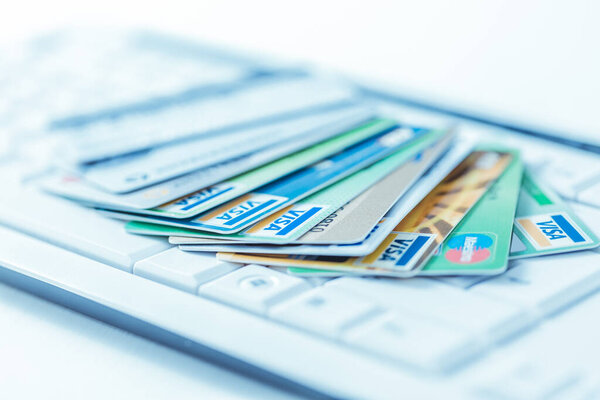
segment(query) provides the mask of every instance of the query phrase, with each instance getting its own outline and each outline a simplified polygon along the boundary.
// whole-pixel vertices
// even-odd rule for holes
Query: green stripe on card
[[[548,205],[553,204],[552,200],[539,188],[534,181],[529,178],[528,174],[523,174],[522,188],[526,190],[531,197],[540,205]]]

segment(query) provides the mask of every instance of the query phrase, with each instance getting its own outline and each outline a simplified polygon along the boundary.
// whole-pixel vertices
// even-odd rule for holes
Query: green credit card
[[[561,198],[546,185],[536,179],[526,170],[523,177],[513,231],[512,245],[510,251],[510,258],[514,259],[567,252],[592,248],[600,244],[598,238],[561,199]]]
[[[512,150],[513,158],[511,164],[498,180],[491,187],[443,243],[441,247],[418,275],[475,275],[498,274],[504,272],[507,268],[513,225],[519,194],[519,190],[523,172],[523,165],[518,153]]]

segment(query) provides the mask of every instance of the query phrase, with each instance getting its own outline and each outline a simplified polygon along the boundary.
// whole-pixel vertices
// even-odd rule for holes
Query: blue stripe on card
[[[429,237],[425,236],[418,236],[411,245],[396,263],[396,265],[401,266],[405,266],[429,239]]]
[[[585,242],[585,240],[579,232],[561,215],[557,214],[550,217],[558,224],[565,234],[569,236],[573,242],[577,243],[581,242]]]
[[[230,226],[238,223],[269,206],[272,204],[277,202],[277,200],[273,199],[269,200],[262,204],[230,220],[224,223],[224,225]]]
[[[381,143],[380,138],[397,129],[399,127],[395,126],[383,131],[376,136],[358,143],[326,159],[329,164],[323,167],[322,161],[318,163],[295,172],[274,182],[268,184],[261,188],[261,193],[287,197],[291,199],[294,199],[326,184],[336,177],[345,176],[365,165],[369,164],[380,157],[389,154],[395,149],[401,147],[401,143],[393,148],[388,147]],[[405,140],[404,143],[414,139],[414,135],[409,139]]]
[[[287,234],[307,220],[323,208],[321,207],[313,207],[307,211],[294,221],[279,231],[276,235],[278,236],[282,236]]]

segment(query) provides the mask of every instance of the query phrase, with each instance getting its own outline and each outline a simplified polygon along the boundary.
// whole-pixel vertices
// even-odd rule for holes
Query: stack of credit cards
[[[60,146],[56,171],[41,182],[45,190],[91,207],[108,216],[127,221],[126,229],[133,234],[163,236],[184,251],[215,252],[221,260],[237,263],[253,263],[284,269],[290,274],[302,276],[372,275],[395,277],[500,274],[507,269],[509,259],[542,256],[591,248],[600,243],[594,233],[542,182],[525,167],[518,150],[493,143],[477,143],[457,137],[452,127],[416,126],[356,100],[354,92],[343,85],[308,76],[290,76],[281,81],[265,79],[251,85],[231,89],[213,99],[195,104],[197,114],[187,112],[185,118],[173,111],[162,111],[159,124],[116,119],[105,126],[98,124]],[[133,132],[121,137],[116,132]]]

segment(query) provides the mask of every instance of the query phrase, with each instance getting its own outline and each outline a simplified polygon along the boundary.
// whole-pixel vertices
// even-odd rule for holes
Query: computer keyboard
[[[82,128],[61,130],[65,139],[61,142],[66,148],[66,154],[75,162],[82,160],[98,160],[137,149],[150,149],[164,143],[169,143],[201,134],[220,133],[234,127],[253,125],[257,128],[266,123],[281,120],[281,116],[300,115],[326,108],[331,109],[339,103],[347,104],[352,102],[352,93],[328,82],[322,82],[309,78],[284,79],[273,79],[262,84],[243,85],[222,94],[209,96],[210,102],[203,98],[160,110],[151,110],[147,113],[136,113],[126,118],[122,117],[91,123]],[[119,132],[135,132],[137,134],[123,137]],[[270,100],[258,102],[256,98]],[[166,125],[169,129],[161,129]]]
[[[176,46],[151,34],[133,34],[124,38],[121,34],[108,32],[79,31],[75,32],[60,32],[37,39],[28,46],[19,48],[6,63],[4,78],[0,82],[4,95],[2,120],[15,121],[16,127],[43,128],[75,126],[124,114],[125,109],[131,112],[139,111],[142,105],[166,106],[169,99],[182,97],[194,90],[218,84],[229,84],[263,72],[260,66],[248,61],[241,65],[215,57],[210,57],[211,53],[207,48]],[[14,116],[21,117],[25,106],[30,112],[31,119],[27,121]]]
[[[600,287],[600,253],[592,251],[512,262],[510,271],[498,277],[416,278],[398,281],[375,278],[302,279],[265,267],[254,265],[241,266],[220,262],[212,255],[184,252],[168,244],[165,240],[132,235],[125,232],[122,222],[105,218],[73,202],[43,193],[31,181],[22,186],[14,179],[15,185],[7,189],[0,202],[0,222],[14,229],[3,229],[4,248],[28,248],[38,263],[50,258],[55,262],[71,262],[79,265],[85,258],[108,269],[113,267],[195,295],[241,309],[261,318],[267,318],[393,361],[431,371],[446,372],[535,325],[541,324],[556,311],[568,306]],[[586,218],[600,219],[600,210],[580,205],[575,208]],[[60,260],[70,252],[84,255],[71,261]],[[16,170],[9,162],[2,165],[3,175]],[[11,262],[10,254],[2,254],[2,262]],[[429,346],[416,345],[425,341]]]
[[[0,199],[0,265],[9,265],[15,269],[36,264],[58,264],[71,266],[73,272],[67,278],[76,288],[78,280],[85,280],[86,271],[121,270],[111,275],[127,283],[150,280],[158,284],[118,295],[134,307],[139,298],[156,296],[156,314],[162,316],[175,312],[185,320],[187,311],[160,308],[160,297],[172,293],[158,287],[176,288],[182,304],[198,300],[199,310],[207,301],[245,315],[247,322],[266,321],[356,353],[414,375],[444,380],[457,377],[472,398],[593,398],[600,395],[596,369],[592,365],[566,366],[553,362],[546,364],[517,351],[561,315],[575,312],[586,303],[577,302],[591,294],[598,313],[600,280],[600,251],[589,251],[510,262],[510,270],[500,276],[472,277],[415,278],[407,280],[344,277],[305,279],[287,274],[282,270],[256,265],[239,265],[218,261],[212,254],[184,252],[163,239],[127,234],[123,222],[104,217],[94,210],[42,191],[38,183],[52,169],[30,159],[38,141],[71,134],[74,145],[86,149],[86,157],[109,154],[105,150],[116,142],[121,127],[147,124],[149,145],[160,138],[149,130],[165,120],[182,122],[183,116],[196,113],[194,101],[173,102],[173,98],[208,84],[228,85],[263,73],[278,74],[250,60],[243,68],[198,61],[178,47],[165,46],[182,59],[174,61],[154,53],[158,45],[145,38],[137,42],[147,53],[130,60],[131,48],[109,48],[120,73],[107,74],[115,65],[96,61],[91,51],[89,76],[73,81],[60,74],[73,66],[60,64],[55,71],[46,65],[56,60],[38,55],[25,55],[22,62],[29,67],[20,76],[48,84],[43,87],[5,79],[0,84],[12,100],[0,118],[3,129],[11,134],[11,152],[0,157],[0,180],[4,184]],[[600,155],[512,133],[502,132],[467,121],[460,121],[460,135],[492,138],[502,134],[504,142],[522,148],[525,161],[567,198],[577,212],[600,234]],[[269,78],[266,89],[259,84],[248,90],[271,90],[282,95],[266,107],[283,113],[304,108],[303,96],[291,96],[298,101],[287,102],[295,84],[279,87],[276,78]],[[189,119],[175,132],[195,132],[224,126],[229,117],[224,113],[207,125]],[[317,90],[325,105],[356,101],[356,94],[334,90]],[[506,370],[494,377],[484,376],[485,364],[495,357]],[[150,117],[140,112],[140,104],[148,104],[149,99],[172,99],[160,106],[155,104]],[[256,105],[256,111],[249,107],[246,120],[260,120],[266,105]],[[388,105],[410,119],[417,111],[401,105]],[[118,93],[107,89],[124,81],[127,85]],[[376,108],[381,100],[370,98],[360,100]],[[189,315],[209,321],[207,315],[190,311]],[[561,339],[553,332],[545,345]],[[140,65],[153,66],[139,76]],[[277,342],[278,331],[274,330],[270,341]],[[228,93],[220,102],[234,101]],[[96,94],[93,88],[105,86],[105,90]],[[510,357],[497,355],[506,348]],[[220,110],[228,107],[206,104]],[[57,100],[52,94],[65,92]],[[320,102],[311,96],[310,105]],[[98,79],[110,79],[100,86]],[[34,117],[26,122],[30,109]],[[101,301],[104,294],[94,293]]]

